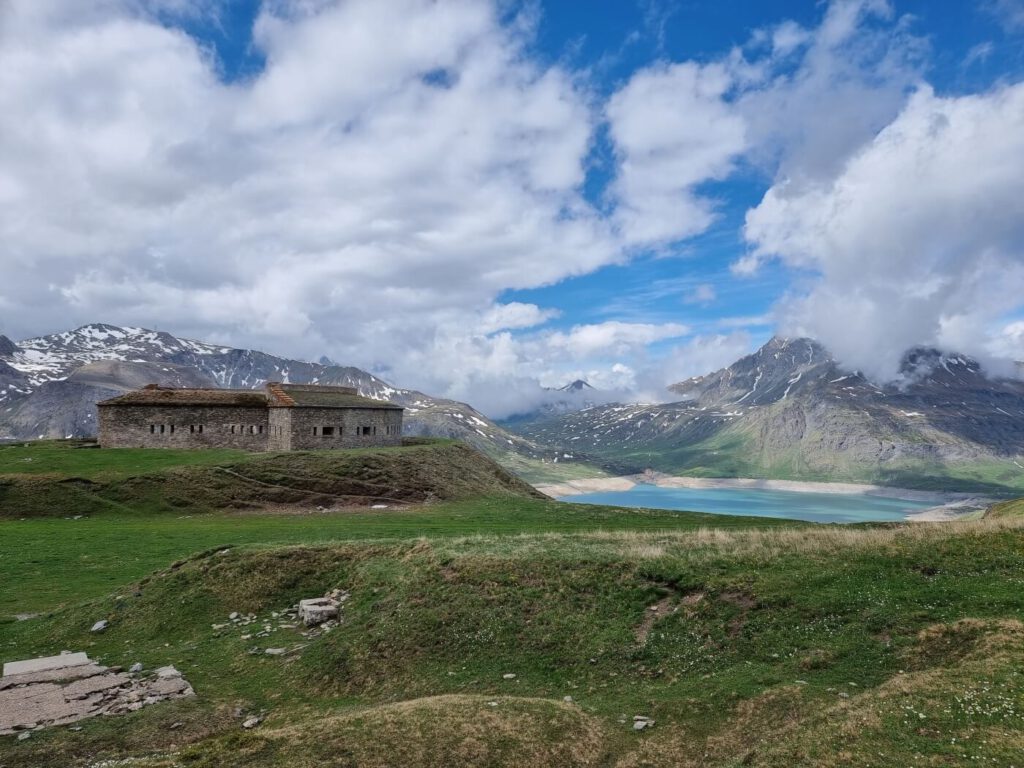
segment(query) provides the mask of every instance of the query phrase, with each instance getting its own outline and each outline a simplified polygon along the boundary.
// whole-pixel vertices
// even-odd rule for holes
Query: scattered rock
[[[253,716],[248,718],[241,724],[244,729],[251,729],[256,727],[262,722],[262,718],[257,716]]]
[[[156,675],[159,679],[172,679],[181,678],[182,674],[172,665],[161,667],[154,671]]]
[[[274,656],[284,655],[288,650],[284,648],[268,648],[263,652],[267,655]]]
[[[178,722],[175,722],[169,726],[169,730],[176,730],[182,727],[183,727],[184,723],[180,721],[176,721]]]
[[[129,673],[133,674],[137,674],[143,670],[143,665],[139,662],[135,662],[137,663],[132,664],[129,669]]]
[[[229,616],[229,620],[234,621],[239,619],[239,613],[237,612],[232,612]]]
[[[503,675],[503,679],[510,680],[517,678],[515,673],[507,673]]]
[[[92,632],[101,632],[107,629],[109,625],[108,620],[104,619],[98,621],[93,624],[90,630]]]
[[[23,741],[28,739],[32,736],[30,732],[23,732],[18,734],[17,739],[19,741]]]
[[[573,697],[569,695],[563,697],[563,701],[566,703],[573,703],[574,701]]]
[[[375,505],[371,505],[371,509],[387,509],[389,505],[383,504],[373,504]]]

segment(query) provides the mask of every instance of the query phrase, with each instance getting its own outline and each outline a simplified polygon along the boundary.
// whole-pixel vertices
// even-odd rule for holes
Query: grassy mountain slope
[[[579,766],[857,766],[1011,764],[1024,746],[1024,630],[1023,626],[1024,520],[1014,518],[945,525],[851,530],[811,527],[755,531],[655,532],[425,539],[275,548],[219,548],[51,616],[0,626],[4,659],[71,648],[87,650],[109,664],[175,664],[191,680],[199,696],[119,717],[87,721],[80,732],[52,728],[24,742],[0,739],[0,763],[64,767],[129,757],[140,766],[498,765]],[[272,615],[303,597],[337,588],[351,591],[339,628],[307,639]],[[248,639],[227,617],[233,611],[253,614],[272,625],[270,638]],[[266,719],[252,731],[241,730],[238,708]],[[654,717],[655,727],[636,732],[633,715]],[[88,632],[100,616],[111,622],[105,634]],[[289,649],[282,657],[262,654],[270,646]]]

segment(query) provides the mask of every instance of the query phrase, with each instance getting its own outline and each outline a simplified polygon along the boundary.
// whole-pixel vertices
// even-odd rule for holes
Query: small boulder
[[[98,621],[93,624],[90,630],[92,632],[101,632],[107,629],[109,625],[108,620],[104,619]]]
[[[244,729],[251,729],[256,727],[262,722],[262,718],[257,716],[253,716],[248,718],[241,724]]]
[[[638,731],[653,727],[655,723],[655,721],[649,717],[642,715],[636,715],[633,719],[633,730]]]
[[[299,602],[298,617],[306,627],[316,626],[329,620],[338,618],[338,601],[330,597],[322,597],[302,600]]]
[[[508,680],[512,680],[516,678],[516,674],[514,673],[507,673],[503,675],[503,679]]]
[[[275,656],[284,655],[288,649],[282,648],[266,648],[264,652],[267,655]]]
[[[144,669],[142,663],[137,662],[132,664],[129,669],[129,673],[135,674],[140,672]]]

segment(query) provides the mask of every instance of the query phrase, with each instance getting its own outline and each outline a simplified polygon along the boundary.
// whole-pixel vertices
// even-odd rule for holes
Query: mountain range
[[[397,403],[405,407],[405,434],[458,438],[497,458],[513,456],[515,461],[545,459],[545,451],[526,438],[512,434],[466,404],[394,386],[358,368],[338,365],[328,360],[313,363],[278,357],[262,352],[178,338],[168,333],[133,327],[93,324],[69,331],[16,342],[0,335],[0,439],[24,439],[78,437],[95,435],[95,402],[152,383],[169,386],[217,387],[243,389],[256,388],[271,380],[357,387],[361,395]]]
[[[146,384],[257,389],[269,380],[354,386],[365,396],[395,402],[406,407],[405,433],[462,439],[527,476],[565,472],[567,463],[624,474],[651,469],[677,474],[859,481],[918,487],[942,487],[998,493],[1024,487],[1024,381],[989,377],[978,362],[964,355],[917,347],[905,355],[899,380],[878,385],[857,371],[847,371],[818,343],[809,339],[771,339],[763,348],[718,371],[671,385],[661,404],[607,403],[612,396],[580,380],[547,392],[543,405],[532,413],[499,424],[464,403],[397,387],[365,371],[328,360],[305,362],[244,349],[179,338],[165,332],[95,323],[70,331],[14,342],[0,335],[0,440],[89,436],[95,434],[95,402]]]
[[[983,490],[996,493],[1024,486],[1024,381],[988,377],[978,362],[966,356],[918,347],[905,354],[899,380],[877,385],[858,372],[844,370],[821,345],[810,339],[772,339],[763,347],[726,368],[669,386],[677,402],[658,404],[608,404],[554,416],[522,420],[513,425],[519,433],[537,443],[556,446],[580,458],[622,473],[651,469],[680,474],[878,482],[882,484]]]

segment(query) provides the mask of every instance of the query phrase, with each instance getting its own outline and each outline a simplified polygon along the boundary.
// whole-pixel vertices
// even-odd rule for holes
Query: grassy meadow
[[[0,736],[0,766],[484,766],[899,766],[1020,765],[1024,738],[1024,511],[1009,502],[984,520],[938,524],[847,527],[555,503],[535,496],[477,456],[444,443],[316,459],[316,472],[301,473],[301,457],[222,457],[219,465],[247,469],[238,484],[199,492],[214,466],[157,468],[138,475],[94,467],[89,493],[101,502],[77,520],[30,506],[11,472],[1,476],[23,515],[0,517],[0,661],[80,649],[110,665],[178,666],[198,696],[34,734],[26,741]],[[455,463],[464,483],[450,498],[373,510],[330,495],[354,481],[419,499],[438,470],[434,462]],[[279,616],[289,605],[337,587],[351,592],[334,631],[307,638]],[[153,491],[178,483],[196,490],[191,505],[168,505]],[[228,620],[232,611],[257,618],[248,628]],[[242,729],[242,716],[261,715],[258,728]],[[111,622],[103,634],[88,630],[101,617]],[[655,721],[651,728],[633,729],[639,714]],[[234,506],[212,509],[204,505],[227,498]],[[269,637],[243,637],[267,625]],[[49,479],[59,485],[83,471]],[[75,451],[105,461],[102,451]]]

